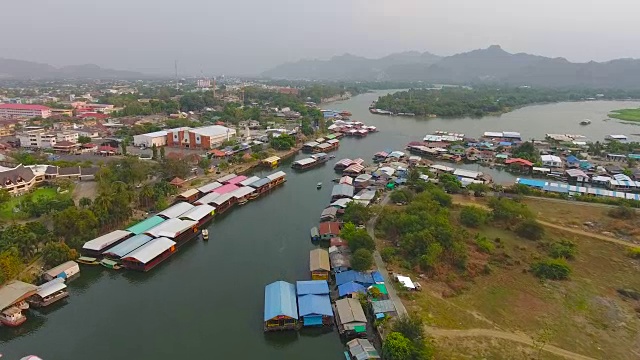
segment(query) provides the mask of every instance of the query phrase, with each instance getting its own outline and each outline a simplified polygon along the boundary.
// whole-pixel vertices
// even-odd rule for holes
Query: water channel
[[[287,163],[281,168],[288,173],[288,182],[272,193],[215,219],[209,228],[211,239],[207,242],[197,240],[184,247],[174,256],[149,273],[143,274],[126,271],[113,271],[100,267],[83,267],[81,276],[69,284],[71,296],[66,303],[55,306],[45,313],[29,310],[27,323],[16,329],[0,328],[0,353],[4,359],[14,360],[29,354],[35,354],[46,360],[105,359],[131,359],[144,360],[206,358],[224,359],[229,358],[294,359],[303,357],[308,360],[342,359],[343,347],[336,332],[313,332],[266,334],[262,333],[263,291],[266,284],[280,279],[292,282],[308,278],[308,251],[313,248],[307,231],[318,222],[319,214],[329,201],[334,170],[332,161],[324,166],[301,174],[292,172]],[[556,104],[527,107],[502,116],[479,119],[431,119],[388,117],[369,114],[367,107],[382,91],[327,105],[334,109],[351,111],[354,119],[378,127],[380,132],[361,139],[344,138],[335,160],[345,157],[370,159],[375,152],[387,149],[402,149],[408,143],[436,130],[444,130],[476,136],[485,131],[519,130],[524,138],[543,137],[545,133],[581,133],[595,140],[613,132],[630,135],[640,129],[614,121],[602,122],[609,110],[640,105],[628,102],[597,102]],[[496,179],[508,180],[513,177],[506,173],[493,174]],[[577,123],[586,118],[594,120],[591,126],[581,126]],[[318,182],[326,184],[321,190],[315,190]]]

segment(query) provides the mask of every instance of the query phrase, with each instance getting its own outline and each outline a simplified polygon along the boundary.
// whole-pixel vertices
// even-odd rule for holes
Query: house
[[[344,184],[336,184],[338,185],[334,185],[332,190],[331,199],[333,201],[343,198],[352,198],[354,194],[354,188],[352,185]]]
[[[338,209],[335,207],[329,206],[323,210],[320,217],[320,221],[335,221],[337,217],[337,213]]]
[[[362,294],[366,294],[367,290],[366,287],[361,284],[354,281],[349,282],[338,285],[338,294],[340,298],[347,297],[355,297],[355,295],[359,293]]]
[[[33,188],[38,181],[37,180],[33,170],[20,164],[14,168],[8,168],[0,167],[0,188],[7,190],[11,194],[19,194],[27,192]]]
[[[460,145],[454,145],[449,148],[449,153],[455,155],[460,156],[465,155],[465,151],[466,152],[464,147]]]
[[[362,339],[358,338],[352,340],[347,343],[349,358],[352,360],[367,360],[382,359],[378,352],[368,339]]]
[[[372,312],[376,319],[387,317],[394,317],[398,315],[394,302],[391,300],[379,300],[377,301],[371,301],[370,303],[372,308]]]
[[[303,295],[298,295],[298,303],[300,319],[304,327],[315,326],[332,326],[333,322],[333,312],[329,294],[307,294]]]
[[[576,168],[580,167],[580,161],[577,157],[573,155],[569,155],[565,160],[567,164],[567,167],[572,168]]]
[[[351,298],[346,298],[344,299],[340,299],[335,302],[334,309],[334,313],[336,317],[336,323],[340,334],[347,338],[362,337],[366,337],[367,320],[363,308],[358,300]]]
[[[340,223],[336,222],[323,222],[319,224],[319,230],[320,240],[330,240],[330,239],[338,236],[340,232]]]
[[[589,176],[583,171],[579,169],[568,169],[564,172],[567,176],[569,182],[575,184],[581,184],[589,182]]]
[[[296,299],[296,290],[293,284],[283,281],[278,281],[268,284],[265,288],[265,293],[264,314],[263,318],[264,324],[264,331],[292,330],[297,328],[299,315]]]
[[[331,270],[328,251],[324,249],[319,248],[310,251],[310,268],[311,278],[314,280],[329,280],[329,274]]]
[[[351,270],[350,259],[350,253],[347,248],[343,247],[337,247],[338,251],[334,251],[329,253],[331,267],[331,271],[335,274]]]
[[[552,155],[541,155],[541,157],[542,165],[546,167],[557,168],[562,167],[563,163],[559,156]]]
[[[351,270],[345,271],[335,275],[336,281],[336,285],[341,286],[339,285],[345,284],[349,282],[355,282],[365,286],[369,286],[375,283],[371,274]]]

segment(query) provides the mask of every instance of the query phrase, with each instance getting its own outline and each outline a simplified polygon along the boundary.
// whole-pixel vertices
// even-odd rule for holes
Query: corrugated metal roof
[[[354,180],[353,179],[352,177],[348,176],[342,176],[339,180],[339,184],[343,184],[352,185]]]
[[[213,200],[213,204],[217,206],[219,206],[226,202],[230,199],[234,198],[234,197],[233,193],[225,193]]]
[[[350,282],[356,282],[365,285],[371,285],[375,283],[371,275],[366,273],[359,272],[352,270],[347,271],[336,274],[336,285],[344,284]]]
[[[315,271],[320,270],[331,271],[329,260],[329,255],[327,250],[323,249],[314,249],[310,251],[310,271]]]
[[[227,181],[228,184],[237,184],[247,179],[247,177],[243,175],[241,175],[234,177],[234,178]]]
[[[108,250],[103,254],[121,258],[131,252],[143,245],[154,239],[150,236],[145,234],[140,234],[132,237],[117,245],[111,249]]]
[[[329,217],[333,217],[337,216],[337,210],[339,210],[335,207],[331,207],[331,206],[324,209],[321,214],[321,218]]]
[[[0,287],[0,310],[4,309],[15,303],[24,299],[36,293],[37,287],[34,285],[19,281],[14,280]]]
[[[250,187],[241,187],[230,193],[230,194],[234,196],[236,198],[242,198],[256,191],[254,188]]]
[[[68,287],[64,282],[64,280],[60,278],[55,279],[41,285],[37,289],[37,295],[43,298],[65,289]]]
[[[339,319],[341,324],[345,325],[351,323],[365,323],[366,325],[367,320],[361,305],[358,300],[351,298],[347,298],[335,301]]]
[[[298,319],[298,312],[296,300],[295,287],[293,284],[283,281],[276,281],[276,282],[269,284],[265,287],[265,293],[264,322],[279,316],[286,316],[294,319]]]
[[[366,288],[362,285],[358,283],[352,281],[339,285],[338,288],[338,293],[340,297],[346,296],[353,293],[360,293],[365,294],[366,292]]]
[[[55,277],[62,273],[62,272],[66,272],[67,270],[75,267],[79,270],[79,264],[74,261],[67,261],[48,270],[44,272],[46,274],[52,277]]]
[[[297,295],[301,296],[302,295],[307,295],[311,294],[318,295],[325,295],[329,294],[329,288],[328,284],[326,280],[308,280],[304,281],[297,281],[296,284]]]
[[[339,199],[330,204],[331,206],[335,206],[343,208],[346,208],[347,204],[353,201],[353,199],[347,198],[342,198],[340,199]]]
[[[232,192],[239,188],[237,185],[233,184],[226,184],[221,187],[214,190],[214,192],[221,194],[224,194]]]
[[[190,210],[181,215],[180,214],[180,219],[187,220],[199,221],[204,218],[208,216],[213,214],[215,209],[214,207],[206,204],[196,206]]]
[[[216,180],[220,183],[224,183],[236,177],[238,175],[234,174],[229,174],[227,175],[222,177]]]
[[[353,172],[357,173],[362,171],[366,168],[362,165],[358,164],[352,164],[345,169],[345,172]]]
[[[177,218],[184,213],[190,210],[195,206],[191,204],[186,202],[180,202],[166,209],[159,213],[157,215],[162,216],[170,219],[175,218]]]
[[[374,315],[375,314],[380,313],[395,312],[396,308],[393,301],[391,300],[378,300],[380,301],[375,301],[371,302],[372,307]]]
[[[459,176],[474,179],[475,179],[482,175],[482,173],[480,172],[470,170],[462,169],[456,169],[452,175]]]
[[[338,184],[333,186],[331,197],[341,196],[348,197],[353,197],[354,193],[354,188],[352,185],[344,184]]]
[[[347,342],[347,346],[351,355],[351,357],[357,360],[368,360],[381,359],[381,358],[378,352],[369,340],[357,338]]]
[[[147,231],[146,234],[155,237],[163,237],[174,238],[197,224],[197,222],[188,220],[182,220],[178,218],[171,218],[159,225]]]
[[[126,255],[124,259],[131,260],[135,260],[143,264],[147,263],[155,258],[172,247],[176,245],[176,242],[168,238],[164,237],[160,237],[152,240],[146,244],[132,252]]]
[[[301,166],[312,164],[316,162],[317,161],[313,158],[307,158],[299,160],[298,160],[293,163],[296,164],[297,164]]]
[[[161,223],[167,220],[157,215],[152,217],[151,217],[144,220],[128,228],[127,230],[135,235],[141,234],[153,227],[154,227]]]
[[[209,204],[213,203],[214,200],[221,196],[222,195],[214,192],[210,192],[212,193],[209,193],[194,203],[197,205],[204,204]]]
[[[131,232],[124,230],[116,230],[114,231],[96,238],[87,242],[83,245],[83,249],[87,250],[98,251],[102,250],[106,248],[112,244],[132,234]]]
[[[216,181],[213,182],[205,185],[204,185],[196,189],[202,193],[209,193],[214,190],[222,186],[222,184]]]
[[[266,185],[270,183],[271,180],[267,178],[262,178],[248,185],[254,188],[259,188]]]
[[[271,156],[261,161],[268,163],[271,163],[276,162],[280,160],[280,157],[276,156]]]
[[[268,179],[272,181],[283,177],[286,177],[286,173],[283,171],[278,171],[272,174],[267,176]]]
[[[307,295],[298,296],[299,316],[301,317],[313,315],[333,316],[333,312],[329,295],[318,295],[311,294]]]
[[[243,186],[248,186],[257,181],[261,179],[260,178],[256,176],[252,176],[240,182],[239,184]]]
[[[199,190],[195,189],[189,189],[178,195],[180,197],[186,198],[190,198],[190,197],[195,195],[199,193]]]

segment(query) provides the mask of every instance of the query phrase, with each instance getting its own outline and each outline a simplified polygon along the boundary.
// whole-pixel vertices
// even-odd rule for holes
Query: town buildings
[[[39,117],[46,118],[50,117],[52,113],[50,108],[42,105],[18,104],[0,104],[0,118],[30,118]]]
[[[133,138],[134,142],[133,143],[134,146],[145,147],[152,147],[154,144],[158,147],[167,145],[167,137],[168,131],[158,131],[156,132],[148,133],[139,135],[135,135]]]
[[[229,140],[236,135],[236,131],[237,130],[218,125],[196,128],[190,128],[186,127],[167,130],[167,146],[191,148],[199,148],[210,149],[221,145],[224,141]]]

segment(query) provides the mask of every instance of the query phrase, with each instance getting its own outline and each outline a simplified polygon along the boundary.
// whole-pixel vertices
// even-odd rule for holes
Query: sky
[[[319,0],[122,0],[97,1],[76,0],[0,0],[3,16],[0,22],[0,57],[35,61],[59,66],[91,63],[116,69],[140,71],[151,74],[173,74],[176,59],[180,75],[253,75],[284,62],[316,58],[325,59],[346,53],[369,57],[379,57],[395,52],[415,50],[426,51],[445,56],[498,44],[510,52],[524,52],[552,57],[564,57],[572,61],[604,61],[617,58],[640,58],[640,23],[637,19],[640,1],[634,0]]]

